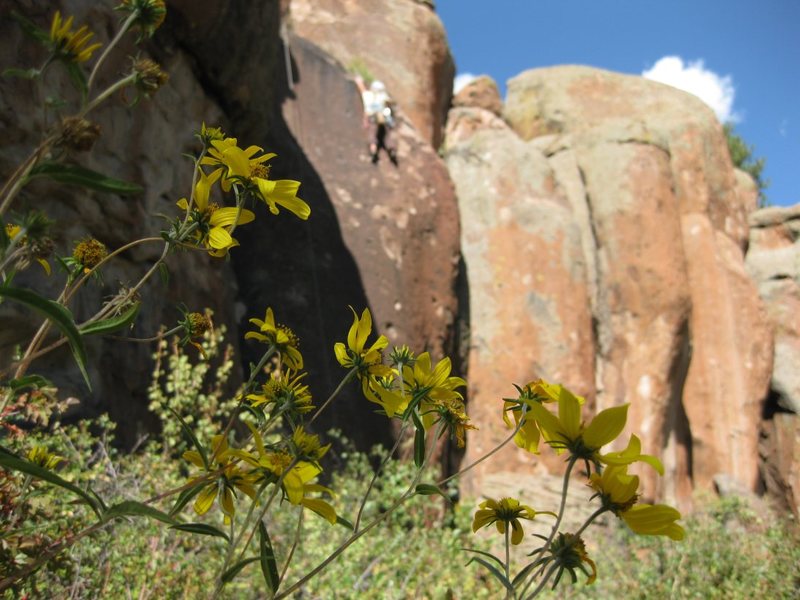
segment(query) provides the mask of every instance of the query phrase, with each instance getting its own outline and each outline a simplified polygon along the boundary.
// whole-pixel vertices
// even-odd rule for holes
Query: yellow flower
[[[94,268],[98,266],[108,255],[107,247],[101,242],[94,238],[86,238],[77,244],[73,251],[73,259],[81,266],[84,273],[88,273]]]
[[[235,226],[252,222],[255,217],[254,212],[237,207],[220,207],[214,203],[209,203],[210,194],[213,184],[220,178],[220,172],[216,171],[207,176],[203,171],[199,169],[199,177],[195,187],[191,218],[198,228],[196,232],[195,239],[208,249],[209,254],[216,257],[221,257],[226,255],[229,249],[239,245],[238,241],[232,237],[230,233]],[[190,206],[186,198],[182,198],[177,202],[177,206],[184,210],[189,210]]]
[[[597,456],[599,461],[608,465],[627,465],[636,462],[643,462],[648,464],[654,468],[660,475],[664,476],[664,470],[661,461],[655,456],[641,454],[641,441],[636,435],[632,435],[625,450],[617,452],[612,452],[605,454],[601,454]]]
[[[336,512],[330,504],[320,498],[310,498],[308,494],[321,491],[333,496],[332,490],[311,482],[323,471],[318,464],[301,460],[287,452],[268,450],[264,445],[262,437],[254,427],[246,423],[252,432],[257,454],[241,451],[232,451],[232,453],[259,469],[269,477],[276,481],[282,477],[282,488],[291,504],[303,506],[312,510],[333,524],[337,522]],[[319,457],[326,452],[329,446],[323,448],[319,446],[317,437],[316,443],[304,432],[299,436],[296,431],[292,441],[305,446],[306,450],[317,453]]]
[[[225,171],[222,183],[223,190],[228,191],[233,183],[239,183],[267,204],[270,211],[274,214],[280,213],[278,206],[282,206],[304,220],[309,218],[311,211],[309,205],[296,196],[301,182],[290,180],[272,180],[268,178],[270,166],[263,164],[277,155],[273,153],[259,154],[264,149],[253,145],[245,149],[238,147],[236,138],[227,138],[220,140],[212,140],[208,155],[200,162],[205,165],[215,166]]]
[[[45,258],[52,250],[52,241],[47,238],[42,238],[38,240],[32,241],[27,236],[23,236],[18,242],[19,246],[27,248],[26,257],[16,266],[23,268],[27,266],[30,255],[40,264],[48,276],[51,274],[51,267]],[[22,230],[21,226],[7,222],[5,226],[6,234],[9,240],[15,240]]]
[[[94,35],[85,24],[76,31],[72,31],[73,17],[71,16],[64,21],[61,16],[60,11],[56,11],[51,24],[50,35],[50,46],[56,58],[68,62],[80,63],[89,60],[93,54],[102,44],[97,43],[85,46]]]
[[[291,369],[300,370],[303,366],[303,359],[299,349],[299,339],[290,328],[282,324],[276,324],[272,309],[268,306],[264,320],[253,318],[248,320],[259,327],[259,331],[246,332],[245,339],[254,339],[274,346],[280,354],[282,362]]]
[[[42,446],[36,446],[32,447],[27,456],[29,461],[48,470],[54,470],[61,462],[65,460],[63,457],[50,453]]]
[[[147,36],[152,36],[155,30],[163,24],[166,14],[166,8],[164,0],[122,0],[122,4],[118,9],[137,14],[136,23]]]
[[[571,394],[566,394],[558,399],[558,417],[537,402],[529,404],[530,417],[536,420],[545,439],[558,453],[568,450],[574,457],[590,460],[597,460],[596,452],[603,446],[614,440],[622,431],[626,423],[628,404],[603,410],[594,417],[588,426],[584,426],[581,417],[581,407],[578,398]]]
[[[499,533],[505,534],[507,527],[511,526],[511,544],[518,545],[523,540],[524,531],[519,519],[534,520],[537,514],[547,514],[555,516],[552,512],[538,512],[529,506],[521,504],[515,498],[504,498],[498,501],[491,499],[486,500],[479,505],[479,510],[475,513],[472,526],[473,532],[477,532],[481,528],[488,526],[494,523]]]
[[[388,340],[383,334],[367,348],[367,342],[372,330],[372,320],[370,310],[366,307],[359,318],[354,308],[350,307],[355,319],[347,335],[347,346],[341,342],[337,342],[334,346],[334,353],[339,363],[346,368],[357,368],[360,378],[367,375],[384,376],[391,374],[391,369],[382,363],[382,352],[388,345]]]
[[[318,462],[327,452],[332,447],[330,443],[324,446],[321,445],[319,435],[307,433],[301,425],[294,429],[292,436],[292,445],[295,457],[313,462]]]
[[[413,366],[404,366],[403,371],[403,376],[414,405],[419,407],[425,429],[429,429],[434,423],[442,419],[449,424],[453,424],[453,418],[459,410],[453,411],[458,405],[463,414],[463,396],[455,388],[466,386],[466,381],[459,377],[449,375],[452,367],[449,357],[445,357],[434,366],[428,352],[423,352],[416,359]],[[464,429],[453,429],[458,441],[459,435],[463,436]],[[463,419],[455,419],[462,425],[466,424],[466,414]]]
[[[542,379],[530,382],[521,388],[515,384],[514,387],[518,390],[519,394],[517,399],[504,398],[503,419],[508,428],[519,428],[514,438],[514,442],[518,447],[535,454],[539,453],[540,432],[536,420],[527,415],[527,408],[532,402],[545,403],[557,402],[561,397],[573,396],[581,405],[585,402],[584,398],[574,395],[566,388],[558,384],[551,384]],[[513,426],[508,416],[509,411],[513,415],[515,422]]]
[[[368,386],[364,393],[367,399],[380,405],[389,418],[396,416],[402,416],[405,412],[409,404],[410,396],[406,394],[404,390],[395,389],[393,386],[397,380],[393,377],[388,376],[384,377],[368,377]]]
[[[202,487],[194,503],[194,510],[199,516],[207,513],[213,505],[214,501],[219,497],[219,505],[225,517],[226,522],[235,515],[235,489],[239,489],[251,498],[255,499],[256,491],[253,485],[254,477],[251,473],[247,473],[238,467],[233,460],[235,456],[235,451],[230,450],[226,439],[222,435],[217,435],[212,438],[211,455],[208,459],[213,459],[213,463],[206,466],[199,452],[195,450],[190,450],[183,453],[183,458],[210,474],[222,468],[221,473]],[[202,477],[196,477],[191,481],[198,481]]]
[[[685,530],[675,522],[681,518],[680,512],[673,508],[665,505],[638,504],[638,488],[640,480],[637,476],[627,474],[627,465],[608,466],[601,475],[595,473],[590,476],[590,486],[597,491],[604,508],[622,519],[635,533],[643,535],[664,535],[674,540],[682,540],[685,536]]]
[[[268,381],[263,385],[261,394],[248,394],[247,399],[251,401],[252,406],[257,407],[263,404],[275,403],[276,410],[297,416],[307,413],[314,409],[312,398],[307,385],[300,382],[308,373],[298,373],[291,369],[287,369],[285,373],[279,370],[273,371]]]

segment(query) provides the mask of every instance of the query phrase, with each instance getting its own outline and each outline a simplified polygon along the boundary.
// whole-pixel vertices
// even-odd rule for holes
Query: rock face
[[[384,82],[389,93],[398,104],[400,114],[408,118],[423,139],[437,149],[442,141],[443,126],[452,95],[452,85],[455,69],[442,24],[429,5],[406,0],[291,0],[289,25],[299,36],[313,41],[348,69],[361,67],[374,77]]]
[[[335,342],[344,340],[352,319],[348,304],[359,311],[370,306],[376,331],[386,334],[392,344],[406,344],[418,350],[427,349],[437,358],[453,352],[453,327],[457,310],[455,287],[458,268],[459,228],[457,206],[452,185],[443,161],[409,124],[402,122],[396,132],[399,163],[396,167],[383,156],[377,165],[371,164],[363,136],[361,98],[353,81],[321,48],[294,35],[290,42],[294,79],[292,90],[285,90],[282,107],[266,145],[280,155],[273,162],[273,176],[302,179],[301,195],[312,206],[312,216],[306,224],[282,215],[259,231],[243,232],[242,243],[251,250],[236,257],[235,264],[247,309],[262,311],[264,303],[287,308],[285,322],[297,330],[302,338],[319,342],[318,346],[302,346],[313,380],[320,384],[317,389],[331,391],[345,373],[331,353]],[[345,397],[351,399],[332,409],[327,424],[352,430],[357,422],[362,440],[374,443],[386,418],[371,421],[373,411],[351,385]]]
[[[467,107],[480,108],[499,116],[501,115],[503,108],[503,103],[498,90],[496,83],[491,77],[483,75],[476,78],[467,84],[457,93],[453,99],[453,107]]]
[[[800,380],[797,367],[800,363],[800,242],[800,205],[789,208],[772,207],[759,210],[751,215],[750,243],[746,259],[747,269],[757,284],[759,292],[765,304],[774,335],[774,366],[770,387],[770,395],[764,414],[761,451],[763,476],[767,489],[797,515],[800,506]]]
[[[456,202],[447,170],[429,143],[442,124],[453,68],[441,25],[429,7],[414,3],[375,3],[372,9],[390,10],[403,24],[391,26],[385,16],[379,19],[388,52],[369,66],[376,69],[415,51],[409,72],[395,70],[386,83],[403,92],[402,110],[413,120],[401,119],[397,133],[399,165],[369,163],[362,123],[361,99],[353,82],[331,55],[300,37],[293,37],[285,50],[278,35],[280,3],[221,3],[175,1],[149,50],[171,74],[170,84],[132,111],[118,105],[96,116],[106,135],[92,153],[79,159],[81,164],[145,185],[143,197],[121,199],[59,188],[45,208],[62,223],[56,242],[59,254],[69,253],[72,242],[92,233],[114,249],[134,236],[151,235],[163,225],[157,213],[172,214],[177,199],[188,194],[192,168],[181,155],[197,151],[193,134],[202,122],[218,125],[245,145],[257,144],[277,153],[272,177],[302,180],[300,195],[312,206],[312,218],[306,223],[285,212],[274,218],[261,206],[255,223],[236,231],[243,247],[232,250],[230,262],[215,260],[200,252],[175,255],[168,289],[156,282],[142,293],[149,300],[133,334],[144,337],[180,316],[173,306],[182,301],[192,310],[215,309],[215,322],[228,325],[232,340],[239,340],[248,326],[247,317],[263,317],[266,306],[273,306],[278,320],[294,328],[301,336],[313,394],[321,403],[345,374],[333,358],[333,342],[345,339],[353,317],[347,307],[372,309],[377,333],[440,357],[453,351],[459,233]],[[40,365],[60,384],[63,393],[87,399],[88,414],[108,411],[120,423],[124,442],[132,443],[148,425],[146,392],[152,349],[100,340],[89,348],[95,394],[89,396],[66,353]],[[34,144],[24,108],[29,101],[26,82],[4,80],[0,95],[5,142],[0,152],[0,170],[7,175]],[[350,385],[321,427],[335,425],[362,447],[388,439],[390,432]],[[18,58],[24,64],[41,64],[42,57],[30,48],[7,13],[15,8],[46,28],[54,7],[26,0],[15,0],[0,7],[0,56]],[[73,308],[80,317],[119,282],[131,283],[158,258],[159,243],[138,247],[106,273],[107,286],[93,290]],[[38,326],[26,312],[6,303],[2,304],[0,342],[4,354]],[[117,15],[77,0],[58,7],[99,32],[110,31]],[[123,47],[109,67],[109,73],[125,72],[132,47]],[[287,86],[285,60],[288,55],[294,80]],[[48,194],[51,188],[31,186],[31,194]],[[333,30],[322,30],[321,42],[333,40]],[[120,375],[136,372],[136,381],[119,381]],[[412,120],[427,128],[423,136],[413,127]],[[418,72],[428,73],[428,79],[417,83]]]
[[[521,236],[513,251],[471,246],[466,225],[462,238],[470,290],[470,326],[474,336],[469,360],[472,410],[496,415],[470,439],[467,461],[504,434],[499,418],[499,398],[511,392],[510,385],[542,376],[560,381],[587,395],[596,410],[630,402],[628,429],[642,436],[644,448],[663,457],[668,475],[660,481],[644,470],[645,494],[688,503],[692,487],[711,488],[715,474],[726,474],[752,490],[758,483],[757,445],[758,424],[771,370],[771,335],[754,285],[743,267],[749,197],[738,189],[721,130],[711,111],[691,95],[646,80],[583,67],[558,67],[525,72],[510,81],[503,122],[479,108],[457,108],[452,111],[445,142],[464,224],[476,214],[473,198],[483,198],[484,227],[473,235],[488,241],[501,236],[510,211],[539,210],[548,217],[536,219],[549,235]],[[537,336],[483,335],[479,315],[501,312],[537,323]],[[551,175],[546,191],[532,194],[517,174],[538,170]],[[505,383],[489,375],[493,365],[509,363],[509,356],[520,357]],[[516,288],[499,302],[493,290],[502,285]],[[556,319],[540,307],[565,306]],[[482,173],[467,180],[463,174],[472,167]],[[498,278],[485,278],[486,264]],[[562,352],[553,352],[553,343],[562,344]]]
[[[37,182],[26,187],[12,210],[20,213],[32,206],[43,210],[60,224],[53,232],[57,254],[69,256],[76,241],[94,235],[112,250],[136,238],[156,235],[165,225],[159,214],[175,214],[175,201],[188,193],[191,183],[191,166],[182,155],[197,150],[193,134],[202,122],[222,122],[223,111],[199,84],[193,72],[191,57],[173,44],[160,46],[157,58],[170,76],[169,84],[131,110],[116,97],[88,116],[101,126],[103,133],[93,151],[72,156],[74,162],[115,177],[142,184],[146,191],[139,197],[123,197]],[[141,432],[151,426],[145,393],[152,365],[151,348],[143,344],[126,344],[108,339],[88,339],[87,343],[93,392],[89,394],[67,351],[59,351],[34,363],[33,368],[52,377],[61,390],[62,397],[73,395],[81,399],[83,415],[108,411],[115,421],[131,425],[120,428],[119,437],[125,443],[133,443]],[[234,324],[233,309],[237,289],[231,268],[223,261],[213,261],[202,253],[182,253],[170,259],[170,286],[165,286],[156,278],[141,291],[146,300],[132,335],[145,338],[154,335],[162,323],[172,324],[181,317],[175,306],[182,301],[192,310],[214,309],[216,322]],[[3,79],[0,89],[0,111],[4,141],[0,151],[0,171],[4,180],[40,139],[29,132],[39,130],[38,111],[30,110],[32,87],[27,81]],[[160,255],[163,244],[151,241],[126,252],[105,271],[103,283],[87,286],[70,307],[79,319],[89,317],[106,297],[116,293],[120,285],[133,285]],[[47,29],[54,6],[25,0],[15,0],[0,7],[0,52],[2,67],[41,64],[44,51],[23,35],[9,15],[13,8]],[[4,365],[14,344],[28,340],[41,321],[30,312],[5,301],[0,308],[0,350]],[[73,2],[60,6],[62,13],[75,15],[76,23],[90,22],[100,41],[108,42],[103,33],[112,29],[118,16],[106,10],[95,10],[93,2]],[[54,276],[45,279],[33,268],[14,282],[58,295],[64,276],[54,266]],[[129,70],[131,46],[125,44],[110,60],[106,73],[117,74]],[[66,84],[58,88],[65,98],[69,97]],[[99,85],[110,83],[105,75],[99,78]],[[53,68],[50,81],[58,81]]]

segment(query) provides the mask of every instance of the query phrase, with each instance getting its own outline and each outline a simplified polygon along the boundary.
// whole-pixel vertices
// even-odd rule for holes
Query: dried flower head
[[[71,116],[63,119],[60,126],[62,131],[56,145],[77,151],[87,151],[91,149],[101,133],[101,129],[98,125],[80,117]]]

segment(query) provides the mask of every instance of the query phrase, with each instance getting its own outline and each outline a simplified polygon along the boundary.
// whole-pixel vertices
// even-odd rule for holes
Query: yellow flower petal
[[[208,512],[216,499],[217,493],[217,485],[215,481],[214,483],[207,485],[199,494],[194,504],[194,509],[197,514],[202,515]]]
[[[621,433],[625,426],[627,418],[628,403],[624,405],[607,409],[602,411],[596,415],[583,434],[583,440],[588,447],[598,449],[614,440]]]

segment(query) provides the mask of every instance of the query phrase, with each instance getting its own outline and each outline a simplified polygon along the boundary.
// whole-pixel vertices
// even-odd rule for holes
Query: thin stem
[[[394,445],[385,458],[376,470],[371,480],[360,505],[354,526],[354,530],[358,531],[363,512],[369,496],[376,481],[382,470],[397,450],[401,442],[409,421],[404,421],[400,431],[399,431]]]
[[[137,76],[135,73],[131,73],[111,85],[91,101],[78,115],[80,117],[84,117],[103,102],[115,92],[134,82]]]
[[[593,514],[588,517],[586,521],[573,535],[580,536],[581,534],[595,519],[608,510],[603,507],[598,508]]]
[[[408,489],[384,512],[361,530],[356,532],[318,565],[297,581],[288,589],[275,596],[273,600],[279,600],[290,595],[300,588],[340,555],[357,540],[382,522],[392,514],[394,510],[404,503],[409,497],[413,496],[417,485],[437,445],[431,443],[431,447]],[[442,422],[438,427],[436,434],[433,439],[438,439],[444,425]]]
[[[298,518],[298,522],[293,542],[286,559],[278,581],[278,589],[284,579],[292,560],[295,551],[299,543],[304,516],[304,511],[301,506]]]
[[[510,528],[507,523],[505,530],[504,537],[505,555],[505,559],[504,568],[506,580],[510,582]],[[510,595],[510,590],[505,594],[507,599]]]
[[[493,449],[466,467],[436,483],[438,487],[460,476],[474,468],[498,452],[510,442],[512,441],[523,425],[524,422],[521,418],[520,421],[510,435],[497,446]]]
[[[320,407],[309,420],[309,424],[313,423],[314,421],[342,390],[344,386],[349,382],[356,373],[358,369],[354,366],[341,381],[337,387],[324,403]]]
[[[559,566],[558,563],[554,563],[547,572],[542,579],[539,584],[530,595],[524,597],[524,600],[528,600],[535,597],[543,590],[547,583],[549,579]],[[522,591],[523,595],[528,586]]]
[[[90,91],[100,67],[105,60],[113,48],[116,46],[127,31],[133,24],[136,19],[140,16],[138,10],[131,13],[122,26],[116,35],[109,43],[99,57],[92,70],[87,83],[87,89]]]
[[[41,157],[55,140],[55,136],[51,136],[42,141],[38,146],[24,162],[20,165],[6,182],[0,192],[0,197],[4,198],[0,206],[0,217],[2,217],[8,209],[11,203],[19,191],[26,177],[37,163]]]

